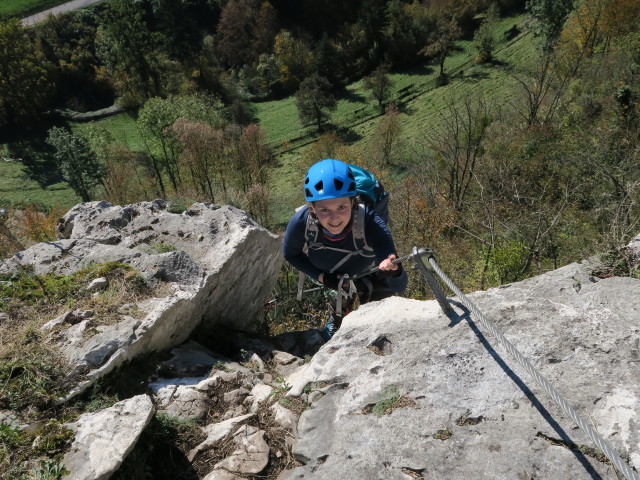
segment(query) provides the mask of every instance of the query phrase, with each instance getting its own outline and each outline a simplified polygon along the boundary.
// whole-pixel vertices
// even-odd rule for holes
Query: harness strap
[[[343,296],[345,300],[352,297],[353,295],[357,294],[357,289],[356,289],[354,281],[348,280],[350,290],[346,291],[342,288],[345,277],[343,276],[340,280],[338,284],[338,293],[336,299],[336,305],[335,314],[340,318],[342,318],[343,312],[342,308],[342,304]]]
[[[307,215],[305,227],[305,238],[307,250],[329,250],[346,254],[345,256],[330,269],[328,273],[333,273],[343,265],[351,258],[357,254],[366,258],[375,258],[375,253],[372,248],[368,245],[364,231],[365,205],[359,202],[353,211],[352,228],[352,237],[355,250],[350,250],[333,247],[326,245],[318,240],[320,233],[320,229],[317,221],[310,212]],[[301,301],[305,277],[304,273],[300,272],[298,282],[298,286],[297,299]],[[362,244],[358,246],[358,241]]]

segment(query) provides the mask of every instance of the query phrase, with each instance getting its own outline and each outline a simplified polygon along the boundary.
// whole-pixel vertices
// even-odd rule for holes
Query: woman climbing
[[[361,304],[386,298],[397,292],[403,292],[407,284],[407,274],[400,264],[392,264],[397,255],[392,236],[387,225],[373,209],[359,202],[355,177],[349,165],[338,160],[326,159],[315,164],[308,170],[304,183],[305,197],[308,203],[296,212],[289,222],[285,233],[282,252],[286,260],[297,269],[337,293],[341,277],[345,274],[354,276],[373,266],[379,266],[378,271],[352,282],[344,282],[340,291],[329,305],[329,318],[323,334],[327,340],[340,328],[343,317],[352,309],[356,294]],[[338,303],[343,308],[335,308]]]

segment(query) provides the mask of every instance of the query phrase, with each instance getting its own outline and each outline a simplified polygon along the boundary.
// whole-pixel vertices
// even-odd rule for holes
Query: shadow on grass
[[[342,138],[347,144],[355,142],[360,140],[364,137],[350,128],[349,127],[345,127],[345,128],[340,129],[339,134],[340,138]]]
[[[420,66],[404,69],[400,69],[392,73],[412,75],[416,75],[427,76],[432,74],[436,71],[434,67],[430,65],[425,64]]]
[[[338,96],[337,96],[339,100],[345,100],[354,103],[362,103],[365,107],[368,103],[367,98],[363,95],[359,93],[345,89],[340,92]]]
[[[8,153],[11,157],[19,161],[24,167],[24,172],[30,180],[36,181],[41,188],[45,188],[51,185],[64,181],[53,157],[53,148],[46,143],[47,132],[52,125],[48,124],[28,129],[6,128],[0,129],[0,142],[7,145]]]

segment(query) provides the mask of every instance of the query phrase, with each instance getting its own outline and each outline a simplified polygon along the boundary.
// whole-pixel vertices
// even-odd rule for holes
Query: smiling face
[[[343,197],[341,198],[329,199],[312,202],[312,207],[321,225],[331,234],[340,234],[350,222],[352,210],[352,202],[351,197]]]

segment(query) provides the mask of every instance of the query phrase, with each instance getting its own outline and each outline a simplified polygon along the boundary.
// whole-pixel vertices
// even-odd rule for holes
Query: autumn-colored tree
[[[215,202],[217,198],[217,183],[223,192],[223,178],[219,175],[225,166],[220,164],[224,161],[224,140],[222,132],[202,122],[190,122],[181,117],[171,127],[180,146],[181,162],[189,172],[192,183],[199,195],[210,202]]]
[[[261,224],[266,227],[269,227],[270,215],[269,211],[270,207],[269,191],[265,185],[259,183],[251,186],[246,193],[244,199],[245,207],[249,214]]]
[[[449,230],[453,227],[456,214],[428,169],[420,168],[411,168],[408,175],[399,181],[385,178],[383,182],[386,190],[392,193],[390,205],[390,217],[393,221],[392,229],[396,243],[396,247],[401,255],[412,252],[413,246],[431,248],[437,250],[443,232]],[[429,297],[430,293],[426,284],[420,276],[410,276],[407,295],[416,298],[424,298]]]
[[[255,55],[252,49],[252,34],[254,30],[255,20],[255,12],[253,11],[251,3],[247,0],[230,0],[222,10],[220,18],[216,30],[216,50],[222,63],[228,67],[239,67],[250,62]]]
[[[428,57],[435,58],[439,65],[439,76],[442,80],[445,76],[444,71],[444,65],[446,58],[453,49],[456,43],[462,36],[462,31],[455,18],[449,18],[445,15],[441,14],[438,18],[436,24],[436,30],[430,35],[426,46],[419,52]]]
[[[389,65],[385,64],[382,64],[375,69],[370,75],[364,78],[363,83],[364,89],[371,91],[371,97],[376,100],[381,111],[381,114],[385,109],[385,102],[390,96],[394,83],[388,76],[389,70]]]
[[[290,31],[283,30],[278,33],[275,39],[274,48],[274,56],[279,75],[279,82],[284,90],[290,92],[296,89],[311,70],[313,63],[313,55],[307,43],[300,38],[295,37]]]
[[[608,50],[613,40],[623,36],[636,29],[636,23],[640,15],[640,3],[627,0],[592,0],[588,2],[581,2],[574,13],[568,20],[559,39],[559,47],[574,63],[578,56],[590,56],[597,52],[604,52]]]
[[[381,119],[376,132],[372,139],[369,147],[370,157],[374,163],[388,169],[394,163],[393,159],[397,157],[399,153],[402,128],[399,117],[400,113],[395,105],[392,104],[387,106],[385,114]]]
[[[176,193],[182,180],[177,146],[173,132],[170,128],[179,117],[194,121],[200,121],[215,127],[222,126],[225,122],[224,117],[225,113],[221,103],[216,97],[202,94],[172,96],[165,99],[159,98],[150,98],[139,112],[136,124],[146,147],[162,195],[166,195],[165,180],[166,175]]]
[[[38,211],[33,205],[28,205],[15,217],[16,229],[16,233],[19,237],[34,243],[52,241],[56,240],[56,226],[59,220],[66,212],[62,207],[54,206],[49,212],[44,212]]]
[[[155,195],[153,187],[153,178],[149,178],[144,168],[140,169],[140,156],[122,145],[108,145],[100,156],[104,162],[105,168],[104,185],[107,195],[107,199],[114,204],[124,205],[145,200],[151,200]]]
[[[253,185],[267,185],[268,169],[272,160],[272,155],[266,144],[264,131],[257,124],[252,124],[242,129],[241,143],[240,150],[245,168],[249,170],[250,174],[250,180]]]
[[[253,57],[256,58],[262,54],[271,53],[275,37],[278,31],[278,22],[277,13],[269,1],[264,1],[261,5],[255,19],[252,34],[252,49]]]

